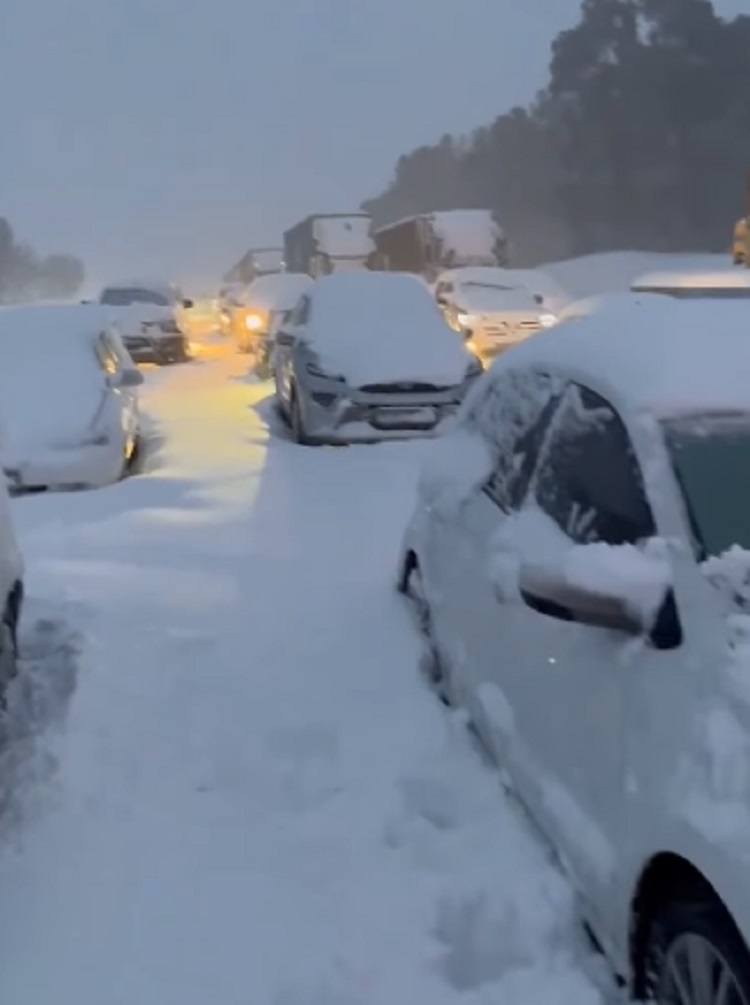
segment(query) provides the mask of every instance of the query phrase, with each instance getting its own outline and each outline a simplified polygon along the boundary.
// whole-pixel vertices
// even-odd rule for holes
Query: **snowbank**
[[[342,376],[352,385],[358,387],[373,383],[408,381],[428,382],[438,386],[451,386],[463,382],[472,359],[459,338],[448,326],[423,284],[406,274],[367,272],[336,274],[319,280],[312,289],[312,309],[310,322],[305,329],[305,339],[329,373]]]
[[[633,281],[640,276],[650,272],[677,270],[726,270],[729,256],[708,254],[674,254],[632,251],[622,251],[597,254],[546,264],[542,270],[551,275],[569,294],[573,300],[601,294],[629,289]]]

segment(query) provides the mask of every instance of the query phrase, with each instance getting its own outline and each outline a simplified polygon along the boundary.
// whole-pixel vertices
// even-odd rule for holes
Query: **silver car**
[[[321,278],[304,294],[276,336],[274,375],[279,409],[289,424],[295,441],[302,444],[367,441],[436,434],[456,411],[472,383],[483,371],[480,362],[463,346],[461,338],[447,326],[424,284],[405,274],[362,271]]]

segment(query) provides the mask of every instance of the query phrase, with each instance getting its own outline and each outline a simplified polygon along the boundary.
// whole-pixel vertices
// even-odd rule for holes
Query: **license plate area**
[[[394,408],[378,408],[370,418],[371,425],[380,429],[430,429],[437,423],[437,415],[435,409],[430,407],[416,408]]]

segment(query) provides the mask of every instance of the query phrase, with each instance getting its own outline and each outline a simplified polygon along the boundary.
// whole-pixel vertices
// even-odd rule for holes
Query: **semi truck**
[[[284,256],[288,272],[305,273],[315,278],[339,271],[368,268],[372,267],[375,248],[370,232],[372,218],[367,214],[322,214],[309,216],[284,233]]]
[[[224,277],[225,283],[232,284],[247,285],[260,276],[282,272],[285,266],[283,248],[251,248]]]
[[[432,281],[443,270],[471,266],[505,266],[509,264],[508,242],[503,229],[491,210],[456,210],[419,214],[377,229],[374,236],[379,267],[389,270],[414,272]]]

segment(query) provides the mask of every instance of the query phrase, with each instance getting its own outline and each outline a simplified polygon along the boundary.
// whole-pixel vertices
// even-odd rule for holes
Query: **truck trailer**
[[[431,280],[444,270],[472,266],[506,266],[510,264],[508,242],[504,231],[490,210],[456,210],[419,214],[380,228],[373,234],[376,247],[379,266],[387,270],[413,272]]]
[[[370,233],[371,219],[368,214],[322,214],[309,216],[284,233],[284,254],[287,270],[291,272],[306,273],[314,278],[340,271],[369,268],[373,262],[375,247]]]

